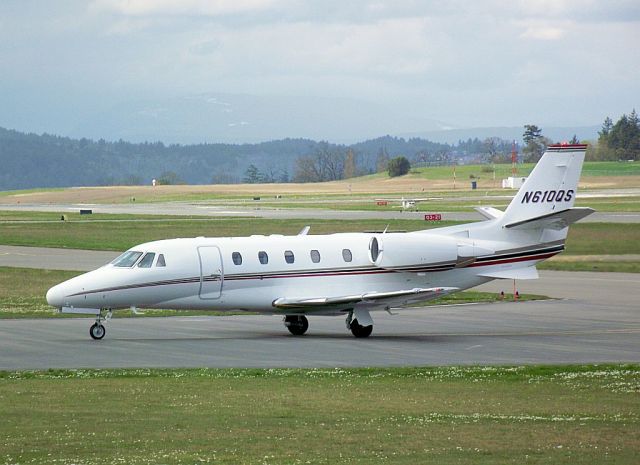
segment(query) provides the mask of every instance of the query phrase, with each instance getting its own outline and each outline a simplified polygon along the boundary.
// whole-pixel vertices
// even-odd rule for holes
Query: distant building
[[[526,177],[509,177],[507,178],[502,180],[502,188],[518,189],[522,186],[526,179]]]

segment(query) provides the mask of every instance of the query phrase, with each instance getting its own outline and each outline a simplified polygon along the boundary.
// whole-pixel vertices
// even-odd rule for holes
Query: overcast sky
[[[0,9],[0,126],[28,130],[64,133],[71,120],[91,110],[104,110],[123,101],[172,98],[203,93],[224,93],[281,96],[351,98],[399,110],[420,108],[427,117],[459,127],[516,126],[531,122],[564,126],[600,124],[606,115],[616,118],[640,106],[640,0],[581,1],[573,0],[402,1],[332,0],[313,1],[271,0],[123,0],[65,1],[1,0]]]

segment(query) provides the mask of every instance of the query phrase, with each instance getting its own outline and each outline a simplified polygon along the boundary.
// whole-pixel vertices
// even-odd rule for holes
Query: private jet
[[[105,325],[114,310],[154,308],[242,311],[281,315],[285,326],[292,335],[301,336],[309,330],[308,315],[344,316],[348,330],[357,338],[369,337],[373,329],[372,311],[387,311],[473,287],[495,279],[534,279],[538,277],[536,264],[563,251],[570,224],[592,213],[593,209],[573,207],[587,145],[557,144],[549,147],[504,212],[490,207],[478,210],[487,218],[481,222],[404,233],[388,232],[311,235],[308,227],[295,236],[203,237],[160,240],[135,246],[105,266],[52,287],[46,294],[47,302],[63,313],[90,314],[96,318],[88,333],[98,341],[105,336]]]

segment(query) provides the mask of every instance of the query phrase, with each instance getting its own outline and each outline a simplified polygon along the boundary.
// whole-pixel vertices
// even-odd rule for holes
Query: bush
[[[411,167],[409,160],[405,156],[400,156],[389,160],[388,165],[388,173],[390,177],[394,177],[404,175],[408,173]]]

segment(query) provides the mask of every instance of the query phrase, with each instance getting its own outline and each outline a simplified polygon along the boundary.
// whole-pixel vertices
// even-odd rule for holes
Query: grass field
[[[298,184],[294,183],[280,184],[186,185],[156,186],[119,186],[52,189],[36,189],[21,191],[0,192],[0,203],[126,203],[135,198],[136,202],[194,201],[251,199],[257,195],[264,198],[305,196],[358,195],[391,195],[420,196],[423,192],[452,194],[471,193],[471,180],[476,181],[479,191],[499,190],[503,178],[511,175],[511,164],[495,165],[495,176],[489,165],[462,165],[456,167],[456,182],[454,191],[453,166],[433,167],[416,167],[406,176],[391,178],[385,173],[381,173],[334,182]],[[596,162],[585,162],[579,188],[619,188],[640,187],[640,163]],[[518,175],[525,176],[529,174],[533,164],[518,165]]]
[[[224,218],[175,218],[159,221],[136,221],[147,217],[96,215],[81,221],[79,215],[69,215],[69,221],[61,221],[56,213],[5,213],[4,218],[12,217],[13,221],[0,222],[0,244],[118,251],[125,250],[137,244],[153,240],[180,237],[211,236],[244,236],[254,234],[296,234],[306,225],[311,225],[311,234],[360,231],[381,231],[385,229],[411,231],[455,224],[455,222],[445,222],[431,223],[419,220],[315,220]],[[571,226],[565,254],[588,255],[640,254],[640,227],[636,224],[608,223],[578,223]],[[26,227],[22,222],[36,220]]]
[[[161,370],[91,370],[32,372],[0,372],[0,461],[9,464],[43,463],[84,464],[183,464],[206,463],[243,464],[484,464],[488,463],[585,464],[603,463],[636,464],[640,453],[640,367],[636,365],[607,365],[599,366],[424,368],[377,369]]]
[[[44,318],[59,317],[66,318],[75,317],[75,315],[64,315],[58,314],[56,309],[48,305],[45,299],[46,291],[51,287],[81,273],[73,271],[58,271],[23,268],[0,267],[0,319],[7,318]],[[440,298],[426,303],[430,305],[456,304],[474,302],[493,302],[501,300],[497,294],[484,292],[465,291]],[[181,311],[157,309],[145,309],[143,314],[135,315],[128,311],[116,312],[113,318],[126,317],[143,317],[209,315],[234,314],[230,312],[198,311]],[[546,299],[546,296],[524,294],[520,296],[520,301]],[[240,314],[248,314],[245,312],[236,312]]]

